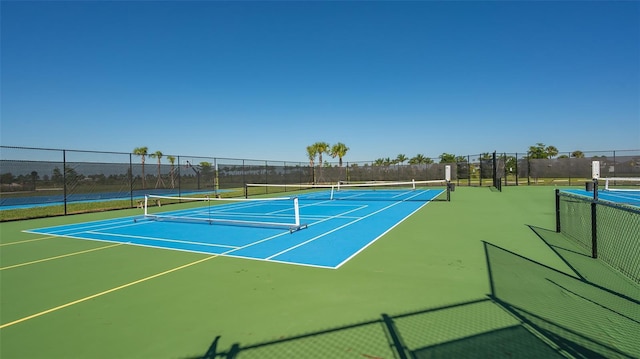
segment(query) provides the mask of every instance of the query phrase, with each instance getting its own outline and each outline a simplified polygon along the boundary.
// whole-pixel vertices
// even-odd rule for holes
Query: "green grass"
[[[488,188],[457,187],[450,202],[431,202],[337,270],[315,268],[65,238],[45,237],[21,232],[26,229],[139,214],[139,209],[0,223],[0,282],[1,290],[0,325],[110,290],[114,291],[0,329],[0,358],[201,358],[214,338],[219,335],[218,351],[229,351],[235,343],[240,350],[238,358],[327,358],[393,357],[383,313],[393,318],[396,332],[411,353],[430,352],[446,357],[483,353],[495,357],[532,353],[547,357],[558,353],[557,344],[574,343],[565,350],[577,347],[607,356],[611,353],[639,357],[640,349],[633,338],[640,332],[640,319],[627,306],[640,299],[638,287],[598,261],[585,260],[578,247],[554,232],[554,187],[506,187],[501,194]],[[555,344],[550,345],[530,333],[554,332]],[[115,288],[208,258],[212,258],[123,288]],[[10,266],[83,251],[87,252],[57,259],[5,269]],[[589,281],[580,281],[571,268],[588,268]],[[580,264],[560,255],[549,242],[578,257]],[[492,344],[499,339],[514,346],[506,349]],[[559,326],[581,335],[571,336]],[[547,321],[536,322],[536,312]],[[611,290],[601,288],[615,282]],[[527,302],[539,296],[545,300]]]

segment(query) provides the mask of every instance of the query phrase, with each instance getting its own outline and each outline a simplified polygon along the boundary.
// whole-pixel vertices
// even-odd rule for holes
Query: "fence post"
[[[130,206],[132,209],[134,205],[133,182],[132,163],[132,155],[133,154],[129,153],[129,171],[128,178],[130,189]]]
[[[468,187],[472,186],[471,185],[471,170],[470,155],[467,155],[467,165],[468,171],[467,169],[468,176],[467,174],[468,180]]]
[[[520,185],[519,184],[518,164],[518,154],[516,151],[515,156],[515,176],[516,186]]]
[[[67,215],[67,197],[68,193],[67,192],[67,178],[66,174],[67,174],[66,168],[67,170],[66,159],[66,150],[62,149],[63,155],[63,193],[64,211],[64,215]]]
[[[556,225],[556,232],[559,233],[561,232],[561,224],[560,219],[561,221],[560,214],[560,191],[559,189],[555,189],[555,205]]]

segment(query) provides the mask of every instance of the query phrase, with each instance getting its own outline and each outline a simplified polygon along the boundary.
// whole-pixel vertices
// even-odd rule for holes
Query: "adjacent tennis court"
[[[177,198],[156,196],[151,198],[144,209],[147,215],[61,226],[27,230],[31,233],[127,244],[292,264],[331,268],[338,268],[381,236],[430,201],[444,193],[445,189],[385,188],[376,187],[372,189],[361,186],[355,191],[347,191],[344,186],[340,191],[322,190],[291,197],[215,201],[209,198]],[[160,199],[179,203],[161,206]],[[186,206],[193,208],[174,209]]]
[[[600,191],[598,194],[598,199],[602,201],[607,201],[615,203],[631,205],[631,206],[640,207],[640,191],[632,192],[614,192]],[[587,197],[593,198],[593,191],[588,191],[580,189],[567,189],[566,192]]]

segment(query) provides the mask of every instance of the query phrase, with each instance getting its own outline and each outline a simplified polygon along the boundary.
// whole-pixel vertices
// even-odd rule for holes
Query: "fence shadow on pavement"
[[[490,297],[441,307],[432,308],[396,315],[381,314],[377,319],[261,343],[246,345],[235,343],[228,351],[216,352],[218,337],[203,358],[358,358],[380,359],[385,358],[429,358],[433,357],[500,358],[525,357],[537,358],[542,357],[550,358],[561,357],[556,351],[501,308]]]
[[[614,270],[599,263],[554,232],[529,226],[574,271],[575,275],[565,273],[490,243],[484,242],[491,292],[484,298],[398,314],[383,314],[371,320],[252,344],[236,343],[220,351],[217,337],[202,358],[208,359],[287,358],[366,358],[370,359],[454,357],[477,358],[552,358],[556,357],[627,358],[640,357],[640,319],[638,286]]]
[[[611,268],[606,268],[597,263],[597,267],[602,273],[597,277],[599,280],[621,276],[615,283],[615,290],[604,283],[594,283],[586,279],[594,273],[586,273],[595,270],[593,262],[589,263],[584,262],[585,258],[596,261],[578,251],[569,244],[562,243],[559,238],[553,238],[554,251],[576,272],[576,276],[567,274],[497,246],[484,242],[491,283],[491,297],[506,310],[549,340],[564,353],[574,357],[635,358],[640,356],[640,311],[638,311],[638,287]],[[550,234],[535,228],[536,233]]]

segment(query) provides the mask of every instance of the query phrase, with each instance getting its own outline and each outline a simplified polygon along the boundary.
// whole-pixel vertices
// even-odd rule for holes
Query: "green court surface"
[[[450,202],[430,202],[337,269],[323,268],[78,239],[48,236],[22,232],[38,228],[136,215],[141,210],[128,210],[4,223],[0,223],[0,358],[396,358],[463,357],[467,358],[640,357],[640,285],[598,260],[590,259],[586,251],[555,231],[554,187],[505,187],[501,193],[488,188],[457,187]]]

